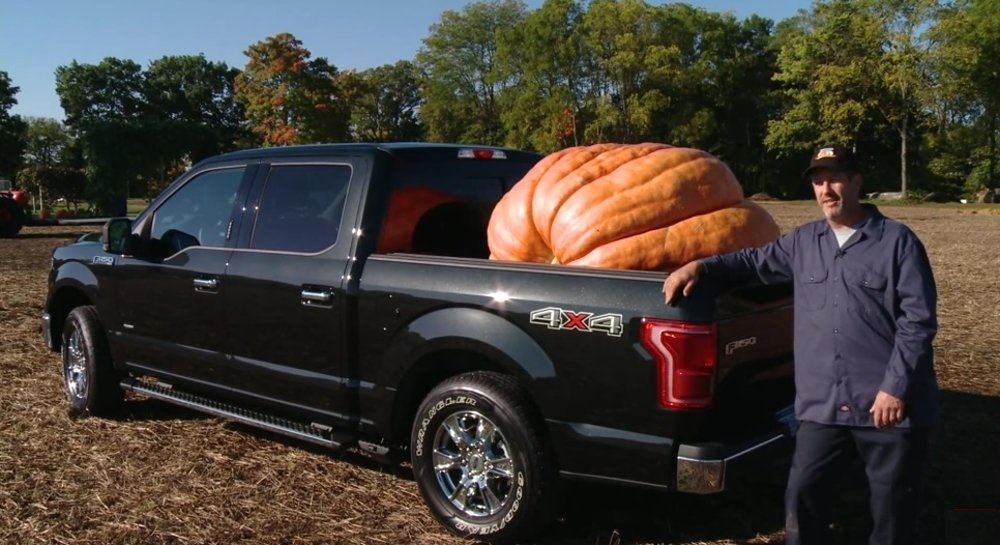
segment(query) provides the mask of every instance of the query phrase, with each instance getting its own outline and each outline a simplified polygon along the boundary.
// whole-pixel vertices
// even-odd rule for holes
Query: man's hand
[[[665,295],[665,303],[669,305],[673,305],[679,292],[686,297],[690,294],[696,284],[703,269],[701,262],[696,260],[688,263],[669,274],[663,286],[662,290]]]
[[[876,428],[880,428],[894,426],[901,422],[905,417],[905,402],[901,399],[894,396],[883,391],[879,391],[869,412],[872,414]]]

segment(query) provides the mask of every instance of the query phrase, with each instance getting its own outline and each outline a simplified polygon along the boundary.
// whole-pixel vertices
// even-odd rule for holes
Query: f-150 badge
[[[92,264],[99,265],[115,265],[115,258],[111,256],[94,256],[92,259]]]
[[[614,337],[620,337],[623,332],[623,315],[610,313],[596,315],[588,312],[580,312],[553,307],[540,309],[530,312],[530,324],[543,325],[550,329],[576,331],[591,333],[596,332],[604,333]]]

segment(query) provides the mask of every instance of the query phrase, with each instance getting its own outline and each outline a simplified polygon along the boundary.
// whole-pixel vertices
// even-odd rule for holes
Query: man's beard
[[[831,206],[823,205],[822,208],[824,215],[830,220],[837,220],[842,219],[844,212],[843,201],[838,201]]]

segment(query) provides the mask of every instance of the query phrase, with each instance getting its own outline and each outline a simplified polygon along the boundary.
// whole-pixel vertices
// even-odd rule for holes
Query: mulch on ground
[[[357,452],[334,453],[150,400],[132,399],[117,419],[71,418],[66,411],[58,356],[47,351],[38,332],[51,250],[93,228],[75,227],[27,227],[16,239],[0,239],[0,478],[0,544],[250,544],[389,543],[456,544],[465,542],[446,533],[428,513],[405,467],[381,467]],[[928,474],[921,526],[924,543],[986,545],[1000,535],[1000,511],[965,511],[958,508],[1000,507],[1000,424],[1000,361],[994,349],[1000,324],[1000,216],[987,207],[974,213],[957,206],[885,206],[882,211],[909,224],[926,243],[939,286],[940,332],[936,341],[937,369],[943,391],[943,414]],[[740,482],[735,490],[709,498],[583,485],[569,485],[560,520],[540,543],[592,545],[636,543],[782,543],[782,461]],[[842,545],[864,542],[864,490],[847,489],[835,525]],[[814,203],[762,202],[784,229],[818,216]]]

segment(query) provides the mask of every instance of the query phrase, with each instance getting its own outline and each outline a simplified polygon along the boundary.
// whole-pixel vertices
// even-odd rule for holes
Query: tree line
[[[62,122],[9,115],[18,88],[0,71],[0,176],[16,176],[21,185],[88,198],[99,211],[112,211],[124,196],[151,196],[196,160],[224,151],[246,147],[346,141],[434,141],[501,145],[547,153],[569,146],[601,142],[662,142],[705,149],[725,160],[748,190],[791,199],[809,194],[799,175],[813,147],[833,140],[854,147],[865,166],[867,191],[899,191],[905,196],[955,198],[997,185],[997,120],[1000,115],[1000,0],[818,0],[808,9],[778,23],[755,15],[744,19],[679,3],[651,4],[638,0],[548,0],[532,11],[519,0],[483,0],[441,14],[413,58],[363,71],[339,69],[322,56],[314,56],[292,33],[274,35],[249,46],[242,70],[198,56],[167,56],[142,66],[128,59],[108,58],[96,64],[69,63],[56,69],[56,91],[66,115]]]

